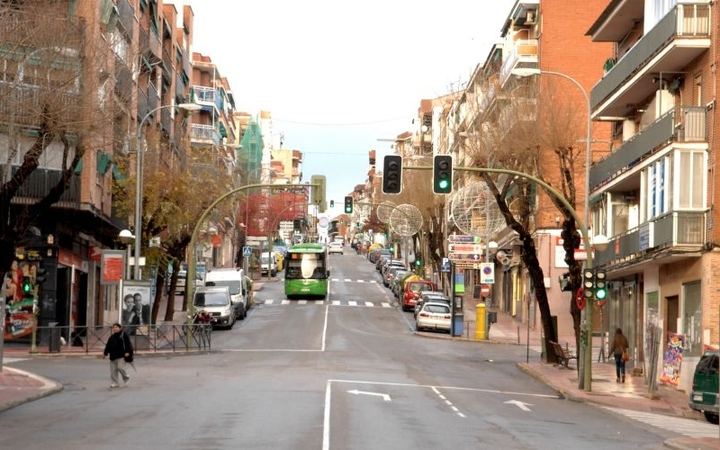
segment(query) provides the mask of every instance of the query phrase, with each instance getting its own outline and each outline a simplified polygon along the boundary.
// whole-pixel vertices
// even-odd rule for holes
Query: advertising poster
[[[38,294],[38,288],[36,277],[39,261],[24,261],[14,260],[11,264],[11,269],[5,275],[0,291],[0,295],[4,295],[6,306],[3,321],[3,336],[6,341],[11,341],[31,337],[34,321],[33,310]]]
[[[685,336],[682,334],[678,334],[670,333],[668,340],[667,347],[664,353],[663,364],[663,371],[659,379],[662,383],[674,386],[678,386],[680,375],[680,371],[683,358],[683,351],[685,344]]]
[[[150,282],[125,281],[123,285],[122,296],[121,321],[122,327],[131,326],[130,331],[135,331],[137,327],[150,324],[153,296]]]

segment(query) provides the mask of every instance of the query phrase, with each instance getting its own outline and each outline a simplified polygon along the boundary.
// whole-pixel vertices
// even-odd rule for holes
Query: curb
[[[716,438],[696,438],[682,437],[678,438],[669,439],[663,442],[664,447],[679,450],[710,450],[717,449],[720,443],[720,439]]]
[[[541,382],[557,392],[560,397],[564,399],[577,402],[584,403],[588,401],[587,399],[577,396],[575,394],[557,386],[541,374],[536,372],[531,369],[524,363],[516,363],[517,367],[521,370],[533,378]]]
[[[66,353],[58,352],[60,353],[25,353],[12,355],[15,358],[41,358],[45,359],[64,358],[102,358],[102,351],[98,351],[96,352],[80,352],[74,353],[70,352]],[[185,356],[192,356],[204,354],[218,353],[222,351],[211,348],[210,350],[193,350],[187,351],[183,350],[174,352],[170,351],[146,352],[134,352],[135,357],[145,358]]]
[[[0,412],[2,412],[23,404],[49,396],[56,393],[61,392],[64,388],[62,384],[35,374],[18,369],[12,368],[11,370],[42,382],[45,386],[34,393],[24,398],[8,402],[0,405]],[[8,368],[4,368],[6,371]]]

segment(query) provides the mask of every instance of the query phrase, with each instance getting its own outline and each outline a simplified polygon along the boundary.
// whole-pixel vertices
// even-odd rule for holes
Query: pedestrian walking
[[[118,375],[121,375],[124,383],[128,382],[130,378],[127,373],[125,367],[126,363],[132,363],[133,359],[133,348],[128,335],[123,330],[121,324],[115,322],[112,326],[112,333],[107,342],[103,354],[103,358],[109,356],[110,364],[111,383],[110,387],[115,388],[119,387],[119,380]]]
[[[623,334],[621,328],[617,328],[614,337],[611,350],[614,356],[616,365],[616,382],[625,382],[626,370],[626,363],[629,359],[628,348],[629,346],[627,338]]]

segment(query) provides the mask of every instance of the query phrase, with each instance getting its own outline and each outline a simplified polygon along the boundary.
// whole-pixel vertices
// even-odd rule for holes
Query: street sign
[[[481,261],[481,254],[464,254],[450,253],[448,256],[451,261],[458,262],[464,261],[467,262],[477,262]]]
[[[243,255],[244,257],[248,257],[252,255],[252,248],[249,246],[244,246],[243,249]]]
[[[480,278],[481,284],[494,284],[495,279],[494,276],[494,263],[480,263],[481,280]]]
[[[480,236],[466,235],[448,235],[448,242],[455,243],[480,243],[481,241]]]
[[[441,272],[446,273],[450,273],[451,271],[451,266],[449,258],[442,258],[441,271]]]
[[[482,254],[484,249],[483,250],[483,245],[479,244],[454,243],[450,243],[448,247],[450,253],[459,253]]]
[[[481,296],[484,297],[488,297],[490,294],[491,290],[491,286],[488,284],[481,284],[480,291]]]
[[[576,261],[583,261],[587,260],[587,253],[582,245],[580,248],[574,250],[574,257]]]

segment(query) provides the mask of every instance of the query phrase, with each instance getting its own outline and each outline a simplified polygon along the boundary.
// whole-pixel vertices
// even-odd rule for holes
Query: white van
[[[205,286],[227,286],[229,289],[232,303],[238,319],[244,319],[251,305],[248,301],[250,296],[248,290],[247,279],[242,269],[238,268],[214,268],[207,271],[205,275]]]
[[[276,257],[274,253],[272,255],[268,252],[263,252],[260,259],[261,265],[261,275],[265,275],[269,272],[271,277],[275,277],[277,274],[277,264]]]

